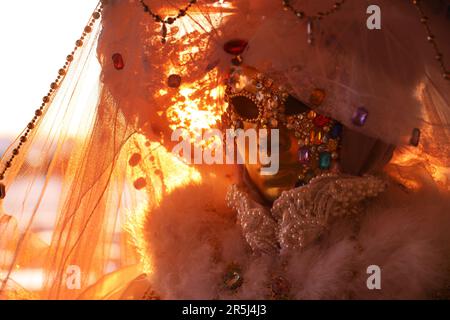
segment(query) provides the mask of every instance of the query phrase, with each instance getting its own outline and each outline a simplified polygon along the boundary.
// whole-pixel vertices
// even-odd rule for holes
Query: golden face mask
[[[226,91],[226,100],[229,104],[228,108],[222,119],[224,128],[243,129],[256,129],[263,128],[279,130],[280,143],[279,148],[279,172],[273,175],[260,175],[262,166],[259,162],[255,164],[245,163],[246,170],[253,183],[267,200],[274,201],[284,191],[307,184],[312,178],[327,172],[338,170],[341,124],[328,117],[316,113],[312,108],[320,105],[325,98],[325,92],[319,88],[313,91],[308,105],[291,96],[285,88],[276,84],[274,80],[248,67],[236,67],[231,70]],[[245,150],[239,150],[248,154],[249,148],[245,146]]]

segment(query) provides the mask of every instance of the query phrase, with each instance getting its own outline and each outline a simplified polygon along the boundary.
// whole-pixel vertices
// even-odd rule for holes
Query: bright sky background
[[[17,0],[13,1],[2,1],[0,8],[0,36],[1,40],[0,53],[0,139],[7,138],[11,139],[19,134],[33,116],[34,110],[40,105],[42,98],[48,91],[49,85],[56,78],[58,69],[64,64],[66,55],[73,49],[75,40],[81,35],[83,29],[98,1],[92,0]]]

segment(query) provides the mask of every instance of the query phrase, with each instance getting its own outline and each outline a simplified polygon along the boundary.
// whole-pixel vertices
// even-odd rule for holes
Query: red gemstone
[[[231,40],[225,43],[224,46],[224,51],[230,54],[235,55],[239,55],[243,53],[246,48],[248,44],[249,43],[245,40],[239,39],[234,39],[236,40]]]
[[[6,188],[4,184],[0,184],[0,199],[4,199],[6,196]]]
[[[330,123],[331,119],[322,115],[317,115],[313,120],[314,125],[317,127],[323,127]]]
[[[137,153],[135,153],[130,157],[129,161],[129,165],[133,167],[137,166],[140,162],[142,158],[141,154]]]
[[[146,182],[145,178],[143,178],[141,177],[134,181],[134,185],[135,189],[140,190],[146,187],[147,182]]]
[[[123,58],[121,54],[117,53],[112,56],[113,63],[116,70],[122,70],[124,67],[125,66]]]

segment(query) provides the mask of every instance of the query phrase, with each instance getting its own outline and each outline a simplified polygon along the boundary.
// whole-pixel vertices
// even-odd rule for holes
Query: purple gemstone
[[[308,164],[309,162],[310,155],[309,150],[307,147],[301,147],[298,152],[298,158],[300,163],[303,164]]]
[[[352,120],[352,121],[354,125],[359,126],[363,126],[365,123],[367,119],[368,115],[368,110],[363,107],[359,107],[359,109],[358,107],[353,115]]]

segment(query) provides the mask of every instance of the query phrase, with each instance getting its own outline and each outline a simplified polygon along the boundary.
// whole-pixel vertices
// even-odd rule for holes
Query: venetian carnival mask
[[[279,197],[283,191],[307,184],[312,178],[330,171],[338,171],[339,153],[342,128],[341,124],[330,118],[319,114],[313,110],[321,104],[325,98],[325,92],[320,89],[313,90],[309,103],[302,102],[290,95],[287,89],[277,84],[274,80],[252,68],[244,66],[238,66],[231,69],[226,92],[226,99],[229,105],[223,119],[224,128],[242,129],[246,130],[265,128],[269,130],[279,129],[279,169],[277,173],[270,175],[261,174],[262,165],[260,161],[254,164],[245,161],[245,168],[250,179],[266,200],[273,201]],[[248,154],[248,144],[244,144],[245,150],[238,150],[242,153]]]

